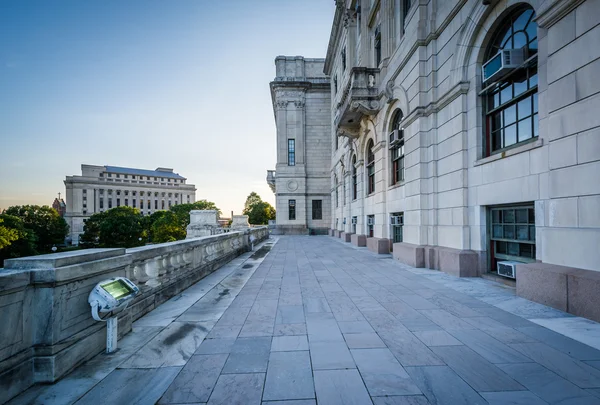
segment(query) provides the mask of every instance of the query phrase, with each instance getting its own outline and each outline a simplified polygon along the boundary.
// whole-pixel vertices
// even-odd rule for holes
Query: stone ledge
[[[371,251],[378,254],[389,254],[390,250],[389,239],[383,238],[370,237],[366,239],[367,248]]]
[[[366,247],[367,245],[367,239],[366,235],[352,234],[351,237],[351,243],[356,246],[359,247]]]
[[[413,267],[420,268],[425,267],[425,251],[424,246],[411,244],[403,242],[398,243],[393,243],[393,258],[403,263]]]
[[[338,230],[336,230],[334,231],[334,235],[336,238],[340,238],[341,236],[342,231]]]
[[[345,242],[351,242],[351,237],[352,233],[348,232],[342,232],[340,238]]]
[[[517,264],[516,275],[517,295],[524,298],[567,312],[574,315],[600,322],[600,303],[597,298],[600,293],[600,272],[543,263]]]
[[[476,251],[465,250],[443,247],[437,247],[437,263],[440,270],[446,273],[460,277],[477,277],[480,275],[479,268],[479,257]]]

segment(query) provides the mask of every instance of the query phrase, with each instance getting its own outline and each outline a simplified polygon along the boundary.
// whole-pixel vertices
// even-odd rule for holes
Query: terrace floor
[[[99,355],[54,385],[32,387],[9,404],[253,404],[276,405],[374,404],[379,405],[474,404],[600,404],[600,325],[514,296],[514,289],[483,279],[460,279],[435,271],[412,268],[393,260],[390,255],[377,255],[327,236],[281,236],[270,240],[228,264],[134,323],[133,331],[119,342],[120,351],[111,355]]]

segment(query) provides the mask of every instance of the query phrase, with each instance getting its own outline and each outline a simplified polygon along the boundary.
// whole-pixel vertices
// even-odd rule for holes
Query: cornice
[[[536,21],[539,27],[546,29],[555,24],[577,7],[585,1],[583,0],[555,0],[544,9],[539,10],[537,14]]]

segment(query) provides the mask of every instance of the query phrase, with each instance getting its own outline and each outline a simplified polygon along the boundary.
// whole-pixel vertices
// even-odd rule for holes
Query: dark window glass
[[[373,237],[374,235],[374,215],[370,215],[368,216],[367,217],[367,232],[369,237]]]
[[[535,214],[533,206],[521,206],[517,207],[510,207],[492,208],[490,216],[491,222],[491,233],[490,237],[493,247],[494,257],[495,261],[510,260],[525,262],[531,262],[535,260]],[[495,264],[492,270],[496,271]]]
[[[402,12],[403,14],[403,30],[406,26],[407,22],[407,18],[410,8],[411,8],[412,0],[403,0]]]
[[[397,213],[392,213],[391,216],[392,235],[393,243],[398,243],[403,241],[403,225],[404,221],[402,211]]]
[[[381,35],[380,27],[377,27],[375,31],[374,43],[375,63],[375,67],[378,67],[381,61],[382,56],[382,52]]]
[[[394,132],[398,135],[394,145],[390,145],[390,149],[392,165],[392,184],[396,184],[404,180],[404,130],[401,125],[401,122],[403,118],[403,114],[401,110],[396,110],[393,117],[391,128],[392,134],[390,134],[390,143]]]
[[[375,192],[375,159],[373,149],[373,140],[370,140],[367,147],[367,176],[368,182],[367,195],[371,194]]]
[[[315,220],[322,220],[322,200],[312,200],[312,219]]]
[[[352,161],[352,186],[353,200],[357,199],[357,183],[358,179],[357,176],[356,159],[356,155],[354,155]]]
[[[288,165],[290,166],[294,166],[295,164],[295,139],[288,139]]]
[[[288,206],[289,220],[295,220],[296,218],[296,200],[289,200]]]

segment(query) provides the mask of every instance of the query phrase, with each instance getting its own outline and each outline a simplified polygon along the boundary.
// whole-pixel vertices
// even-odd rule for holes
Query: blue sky
[[[232,210],[240,214],[246,197],[253,190],[268,201],[274,204],[274,196],[265,182],[266,170],[275,168],[275,129],[268,85],[275,75],[274,58],[279,55],[325,56],[334,10],[334,0],[250,0],[104,1],[46,1],[2,0],[0,9],[0,209],[17,204],[50,204],[58,192],[64,193],[64,176],[80,174],[81,163],[142,168],[171,167],[197,186],[196,198],[213,200],[227,214]]]

